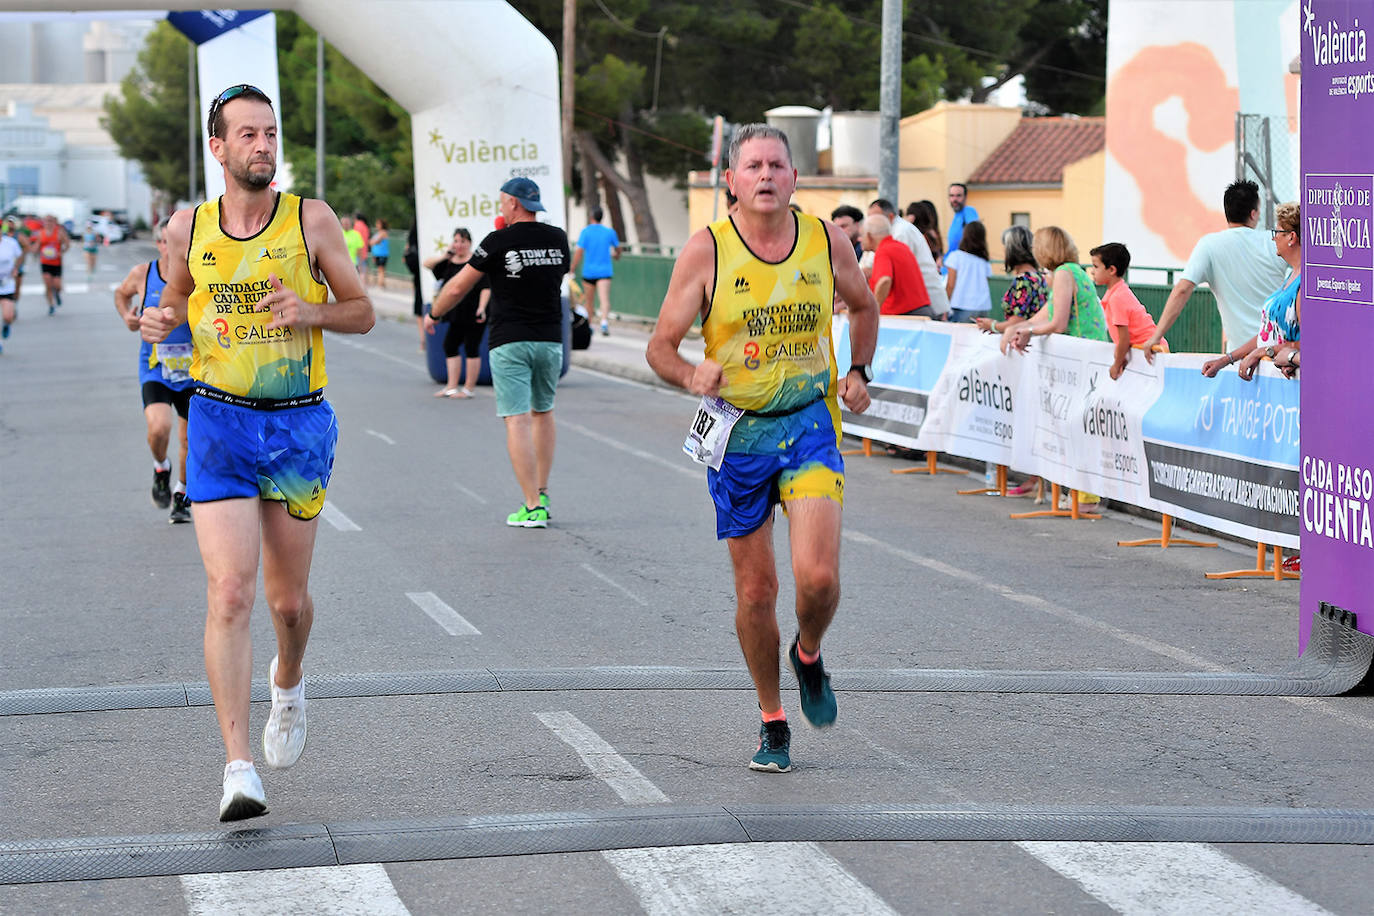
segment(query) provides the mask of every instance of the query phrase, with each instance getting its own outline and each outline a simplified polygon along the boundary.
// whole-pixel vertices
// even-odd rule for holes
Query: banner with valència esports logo
[[[972,326],[885,317],[881,320],[870,411],[858,416],[842,411],[844,432],[899,445],[1005,464],[1018,472],[1202,524],[1219,531],[1287,548],[1297,547],[1302,508],[1298,497],[1299,385],[1265,364],[1254,381],[1242,381],[1232,366],[1210,380],[1199,371],[1207,356],[1160,354],[1151,365],[1136,351],[1121,378],[1111,380],[1112,345],[1059,335],[1034,338],[1027,353],[1000,354],[997,335],[982,334]],[[837,318],[835,336],[841,370],[848,365],[847,322]]]
[[[941,377],[951,353],[953,328],[947,324],[898,317],[884,316],[880,324],[877,352],[871,365],[874,378],[869,390],[873,403],[864,414],[854,415],[841,407],[843,429],[846,433],[915,449],[916,441],[926,420],[929,396]],[[834,320],[832,334],[840,374],[846,372],[850,363],[850,349],[847,318],[838,315]]]

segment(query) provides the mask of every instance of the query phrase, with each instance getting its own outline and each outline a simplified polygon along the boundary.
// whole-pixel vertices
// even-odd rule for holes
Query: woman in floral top
[[[1012,226],[1004,231],[1001,239],[1004,250],[1003,262],[1007,273],[1014,275],[1012,283],[1002,299],[1005,318],[1001,321],[986,317],[975,318],[975,322],[983,331],[1000,333],[1006,328],[1030,319],[1044,306],[1048,298],[1049,290],[1032,250],[1033,239],[1029,230],[1022,226]]]
[[[1104,312],[1092,281],[1078,262],[1078,251],[1071,237],[1059,227],[1047,226],[1036,231],[1033,238],[1033,251],[1041,264],[1053,274],[1050,301],[1034,320],[1007,328],[1000,347],[1005,352],[1011,348],[1024,350],[1031,336],[1058,333],[1093,340],[1110,341]]]

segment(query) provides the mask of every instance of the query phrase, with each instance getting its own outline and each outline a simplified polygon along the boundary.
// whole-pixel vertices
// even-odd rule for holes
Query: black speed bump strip
[[[585,852],[613,849],[756,842],[998,842],[1027,841],[1244,843],[1374,845],[1374,811],[1341,809],[1040,806],[951,806],[820,805],[796,806],[734,805],[690,807],[669,806],[419,820],[286,826],[207,834],[100,837],[0,843],[0,885],[335,865]]]
[[[1374,638],[1355,629],[1355,615],[1324,604],[1314,620],[1306,651],[1287,669],[1271,673],[1217,672],[1005,671],[911,669],[833,671],[835,688],[852,692],[916,692],[1317,697],[1342,695],[1361,685],[1374,662]],[[681,667],[629,666],[539,669],[499,669],[323,675],[306,675],[306,694],[311,699],[379,697],[486,692],[594,690],[753,690],[752,682],[744,669],[693,669]],[[203,683],[0,691],[0,716],[204,706],[212,703],[208,684]],[[251,697],[260,703],[269,699],[265,682],[257,679]]]

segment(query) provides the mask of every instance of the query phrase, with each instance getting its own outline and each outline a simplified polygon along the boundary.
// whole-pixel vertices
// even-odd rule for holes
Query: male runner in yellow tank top
[[[192,377],[197,381],[188,421],[188,491],[207,580],[208,610],[204,641],[207,674],[226,751],[220,820],[236,820],[267,813],[265,798],[253,761],[248,732],[252,667],[249,622],[261,553],[264,589],[277,638],[277,655],[269,667],[272,708],[263,737],[264,760],[272,767],[286,767],[298,760],[306,740],[302,661],[313,618],[313,604],[307,588],[318,518],[332,466],[338,426],[322,392],[326,381],[322,330],[365,334],[374,324],[373,310],[346,249],[338,219],[326,203],[274,191],[278,123],[269,98],[254,86],[238,85],[223,91],[211,105],[208,122],[210,151],[224,168],[225,192],[221,198],[175,214],[165,229],[171,262],[160,308],[144,310],[141,320],[143,338],[157,343],[182,321],[189,321],[193,333]]]
[[[868,366],[876,346],[878,309],[844,232],[831,223],[788,209],[797,178],[786,136],[776,128],[754,123],[737,129],[731,144],[726,180],[739,205],[732,215],[693,235],[678,258],[647,353],[648,363],[663,379],[706,398],[720,398],[735,409],[703,406],[692,428],[703,438],[699,454],[723,455],[706,476],[716,509],[718,538],[728,540],[737,594],[736,632],[755,686],[762,717],[759,746],[748,766],[767,773],[790,770],[790,738],[779,687],[780,634],[775,613],[778,584],[772,537],[774,504],[781,502],[789,521],[799,631],[788,652],[801,689],[801,710],[812,726],[829,726],[836,717],[836,703],[820,655],[821,640],[835,613],[839,597],[839,552],[844,481],[837,396],[855,414],[868,408]],[[832,303],[836,290],[849,307],[852,368],[838,378],[830,338]],[[702,319],[707,358],[695,367],[680,356],[677,348],[697,317]],[[723,428],[720,441],[708,445],[703,437]]]

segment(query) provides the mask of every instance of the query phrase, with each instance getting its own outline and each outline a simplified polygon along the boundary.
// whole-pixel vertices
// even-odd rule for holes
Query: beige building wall
[[[1089,262],[1088,250],[1110,240],[1103,237],[1105,161],[1105,150],[1099,152],[1066,166],[1064,170],[1062,195],[1063,205],[1062,226],[1075,238],[1083,263]]]
[[[928,199],[935,203],[940,212],[942,225],[949,220],[946,192],[949,183],[965,180],[1017,126],[1022,116],[1019,108],[939,102],[930,109],[902,119],[899,129],[901,149],[899,160],[899,201],[893,201],[902,210],[913,200]]]

